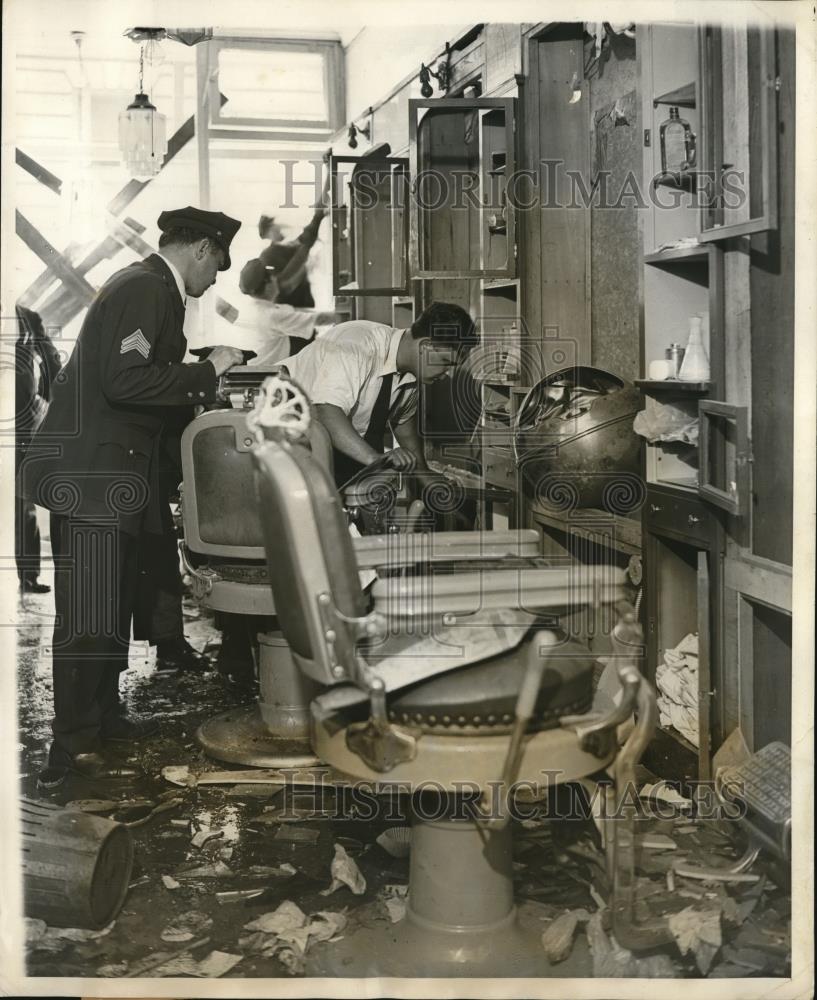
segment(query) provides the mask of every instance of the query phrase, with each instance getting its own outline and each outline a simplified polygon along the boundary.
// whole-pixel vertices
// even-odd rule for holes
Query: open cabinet
[[[668,661],[680,662],[677,645],[696,636],[695,704],[681,734],[663,714],[664,730],[695,757],[699,779],[711,776],[711,755],[736,726],[756,750],[772,739],[788,740],[790,661],[791,464],[791,392],[793,265],[782,248],[794,245],[793,223],[784,239],[778,228],[793,217],[793,100],[787,125],[782,121],[788,76],[795,66],[780,59],[781,33],[736,25],[715,28],[673,23],[640,28],[639,46],[642,62],[645,179],[653,192],[644,223],[643,379],[647,498],[643,510],[648,674],[658,680]],[[699,317],[708,371],[694,379],[649,377],[651,362],[663,362],[671,344],[687,347],[689,318]],[[687,170],[667,176],[662,126],[680,121],[690,134],[679,157],[688,156]],[[776,724],[758,704],[758,697],[774,700]],[[759,548],[756,541],[760,525],[775,541]],[[766,481],[777,464],[778,491]],[[761,467],[755,449],[767,441]],[[781,86],[780,66],[787,70]]]

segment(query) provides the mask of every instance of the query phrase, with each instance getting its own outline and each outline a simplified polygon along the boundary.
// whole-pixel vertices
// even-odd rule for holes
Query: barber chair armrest
[[[390,620],[425,621],[441,616],[448,625],[461,616],[469,616],[481,611],[508,608],[531,610],[550,608],[571,608],[615,602],[623,596],[624,571],[613,567],[576,564],[568,567],[532,569],[508,569],[494,568],[463,573],[431,575],[417,578],[393,578],[376,581],[372,591],[375,612]]]
[[[534,557],[540,554],[539,534],[533,529],[477,532],[473,531],[460,531],[421,533],[394,533],[362,536],[354,539],[354,547],[359,569],[474,560],[499,559],[506,557]]]

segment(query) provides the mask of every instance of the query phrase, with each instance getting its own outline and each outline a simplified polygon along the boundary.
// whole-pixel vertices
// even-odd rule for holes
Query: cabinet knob
[[[651,502],[650,507],[651,512],[656,513],[661,511],[663,506],[659,505],[653,504]]]
[[[701,519],[697,515],[689,514],[687,519],[689,524],[692,525],[699,523]]]

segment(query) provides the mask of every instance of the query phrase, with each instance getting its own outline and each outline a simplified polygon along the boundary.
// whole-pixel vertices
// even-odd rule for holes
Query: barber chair
[[[614,698],[593,690],[593,661],[588,651],[566,636],[556,621],[561,611],[595,607],[599,613],[620,597],[621,573],[608,567],[484,568],[458,573],[389,576],[375,582],[371,598],[361,590],[355,548],[349,536],[340,498],[324,469],[293,430],[271,418],[262,424],[265,441],[252,448],[270,579],[281,628],[298,670],[321,690],[311,703],[312,747],[339,779],[364,783],[378,791],[433,789],[435,817],[415,809],[412,828],[408,909],[403,921],[385,928],[362,928],[315,953],[310,975],[538,976],[551,974],[540,944],[542,927],[526,925],[513,901],[510,809],[518,783],[540,794],[557,783],[585,779],[609,768],[614,774],[623,822],[608,822],[608,864],[613,877],[613,927],[624,947],[650,947],[669,940],[665,926],[638,927],[634,921],[633,815],[623,792],[656,724],[655,697],[630,656],[618,661],[620,689]],[[623,748],[618,746],[619,726],[630,730]],[[569,962],[558,966],[558,975],[570,974]]]
[[[201,725],[196,738],[207,753],[218,760],[256,767],[309,766],[319,762],[310,744],[309,704],[320,684],[294,665],[287,640],[281,633],[272,594],[250,456],[256,437],[247,420],[261,385],[270,372],[254,367],[235,367],[225,375],[222,388],[234,404],[233,408],[210,410],[195,418],[182,434],[182,512],[184,535],[182,555],[197,600],[210,610],[267,618],[267,626],[259,635],[257,665],[260,695],[257,702],[221,713]],[[391,568],[513,557],[530,560],[539,551],[536,531],[503,531],[481,536],[471,532],[446,532],[433,535],[381,534],[354,539],[356,561],[361,571]],[[330,449],[320,424],[314,422],[309,431],[313,460],[326,463]],[[292,391],[285,407],[291,427],[309,407],[301,391]],[[303,567],[291,565],[288,587],[293,587]],[[308,567],[312,554],[304,551],[299,562]]]

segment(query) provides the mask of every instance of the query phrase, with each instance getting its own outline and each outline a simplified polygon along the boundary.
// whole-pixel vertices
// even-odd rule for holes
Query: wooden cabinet
[[[408,263],[408,163],[407,159],[373,155],[363,157],[330,157],[333,248],[333,293],[339,296],[405,296],[409,288]]]
[[[675,650],[690,634],[697,637],[696,712],[698,732],[683,734],[669,722],[664,727],[666,732],[691,755],[697,758],[697,776],[700,781],[710,779],[713,731],[711,714],[716,685],[717,637],[721,634],[717,596],[721,582],[722,530],[713,512],[701,501],[671,488],[648,486],[643,523],[646,604],[645,619],[647,676],[655,684],[657,671],[668,650]]]
[[[409,131],[412,172],[412,273],[417,278],[452,277],[515,277],[516,264],[515,218],[506,196],[505,179],[515,170],[514,101],[508,98],[410,100],[409,104]]]
[[[748,745],[757,750],[772,739],[789,740],[791,677],[791,397],[793,345],[793,250],[793,200],[794,178],[793,35],[756,28],[697,28],[691,25],[653,25],[638,32],[642,67],[645,182],[653,193],[644,221],[643,342],[644,376],[672,342],[686,347],[688,317],[702,316],[710,377],[695,383],[641,379],[646,415],[655,435],[645,442],[646,502],[643,513],[648,674],[653,675],[664,654],[691,632],[699,635],[698,740],[690,741],[670,733],[697,757],[698,777],[709,777],[712,753],[738,725]],[[671,204],[660,194],[660,122],[674,100],[696,136],[696,169],[670,192]],[[757,462],[756,447],[765,447],[762,464]]]

